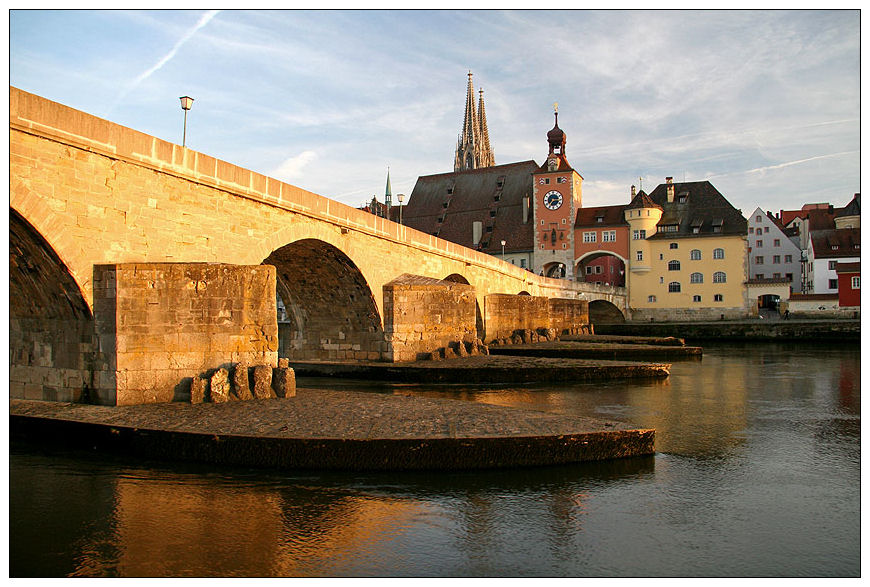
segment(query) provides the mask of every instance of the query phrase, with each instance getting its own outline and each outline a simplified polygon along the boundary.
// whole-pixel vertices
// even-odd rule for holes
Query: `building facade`
[[[788,279],[792,292],[800,292],[802,287],[801,272],[801,249],[786,233],[783,226],[770,213],[766,213],[759,207],[748,217],[748,228],[749,278],[753,280],[778,279],[783,278]]]
[[[837,294],[839,287],[839,279],[837,273],[837,268],[840,263],[860,263],[860,228],[843,228],[839,229],[815,231],[811,235],[808,256],[808,275],[809,293],[816,294]]]

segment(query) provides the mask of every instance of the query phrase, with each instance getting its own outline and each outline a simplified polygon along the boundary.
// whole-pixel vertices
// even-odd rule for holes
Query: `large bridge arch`
[[[600,249],[593,251],[589,251],[578,257],[574,261],[574,273],[578,281],[590,282],[601,281],[608,285],[623,287],[625,285],[627,261],[623,256],[613,251],[605,249]],[[592,268],[592,262],[606,258],[614,258],[619,262],[614,268],[617,273],[604,275],[602,273],[600,278],[596,279],[599,274],[587,272],[587,267]]]
[[[305,238],[288,244],[272,252],[262,263],[276,266],[276,290],[287,310],[286,319],[279,324],[279,355],[299,359],[329,357],[329,351],[353,351],[361,353],[380,353],[384,342],[383,321],[374,295],[365,277],[355,263],[343,252],[333,245],[317,239]]]
[[[83,295],[80,287],[61,258],[40,232],[17,211],[10,208],[9,231],[9,315],[10,397],[42,400],[79,401],[92,384],[91,375],[97,351],[92,312]]]

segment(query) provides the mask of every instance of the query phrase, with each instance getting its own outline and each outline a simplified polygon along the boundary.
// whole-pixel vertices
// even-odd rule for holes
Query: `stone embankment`
[[[393,470],[449,470],[552,465],[650,455],[654,453],[655,430],[632,428],[621,423],[462,401],[357,392],[298,389],[295,397],[282,399],[257,399],[240,402],[190,404],[181,402],[124,406],[103,406],[22,400],[10,400],[11,439],[102,451],[114,451],[129,457],[208,462],[216,464],[294,469]]]
[[[629,361],[570,359],[525,356],[518,358],[490,354],[465,357],[451,360],[433,361],[429,360],[403,363],[380,363],[305,361],[292,361],[291,366],[298,377],[317,376],[389,381],[408,383],[481,383],[492,384],[556,382],[574,382],[636,378],[664,378],[669,375],[670,363],[645,363]]]
[[[788,320],[763,318],[749,321],[721,321],[690,323],[660,322],[628,322],[617,324],[604,324],[596,325],[596,333],[607,335],[675,337],[693,341],[735,341],[827,342],[857,343],[860,339],[860,320]]]
[[[562,341],[541,343],[534,345],[516,345],[491,347],[490,354],[517,357],[544,357],[564,359],[601,359],[638,361],[651,360],[656,361],[686,359],[701,359],[703,348],[694,346],[657,345],[632,343],[624,341],[616,343],[567,341],[563,339]]]

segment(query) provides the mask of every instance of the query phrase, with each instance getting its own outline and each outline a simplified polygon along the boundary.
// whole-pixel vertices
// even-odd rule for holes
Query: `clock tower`
[[[578,211],[582,204],[582,176],[570,166],[565,157],[566,134],[558,126],[558,104],[554,106],[555,123],[554,128],[547,133],[549,153],[545,162],[532,176],[533,217],[535,225],[535,246],[533,262],[533,272],[551,277],[574,279],[574,221]]]

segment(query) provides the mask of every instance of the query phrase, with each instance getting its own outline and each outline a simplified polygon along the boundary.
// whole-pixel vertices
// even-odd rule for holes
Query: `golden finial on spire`
[[[554,108],[554,112],[558,112],[558,102],[554,102],[553,107]]]

